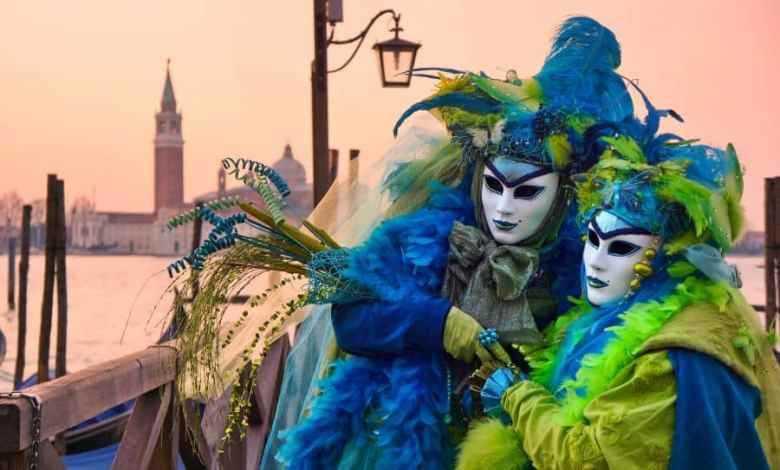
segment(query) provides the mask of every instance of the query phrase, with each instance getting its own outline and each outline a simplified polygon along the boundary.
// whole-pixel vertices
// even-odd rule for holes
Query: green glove
[[[448,313],[443,334],[443,344],[445,351],[457,359],[469,363],[473,362],[476,355],[484,365],[495,366],[497,362],[505,366],[510,357],[498,342],[491,344],[489,350],[479,342],[478,334],[485,329],[472,317],[458,308],[453,306]]]

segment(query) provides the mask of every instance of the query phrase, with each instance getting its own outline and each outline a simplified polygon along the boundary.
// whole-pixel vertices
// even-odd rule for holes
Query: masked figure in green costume
[[[757,316],[739,291],[739,275],[722,257],[743,229],[741,168],[732,146],[725,150],[654,136],[654,127],[634,126],[598,139],[604,150],[601,160],[577,184],[577,197],[586,246],[582,257],[583,299],[545,331],[547,344],[540,349],[523,348],[532,367],[530,377],[519,377],[504,368],[491,375],[481,393],[486,412],[498,419],[477,425],[468,435],[459,460],[459,468],[618,469],[757,469],[780,468],[780,407],[780,375],[770,340],[759,325]]]

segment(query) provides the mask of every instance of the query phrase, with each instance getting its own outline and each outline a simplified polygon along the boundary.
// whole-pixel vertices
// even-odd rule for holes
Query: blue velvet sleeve
[[[443,350],[442,339],[445,320],[451,305],[447,299],[418,295],[404,303],[376,301],[372,302],[363,302],[333,306],[332,321],[336,338],[340,347],[349,353],[366,356],[389,356],[414,351],[438,352]]]
[[[709,470],[744,469],[758,470],[769,469],[755,425],[755,420],[761,413],[761,401],[759,391],[718,361],[705,354],[685,349],[673,349],[668,353],[674,369],[677,383],[677,399],[675,411],[675,427],[670,466],[671,470],[702,468]]]
[[[469,222],[472,208],[467,198],[461,191],[442,189],[436,192],[428,206],[412,213],[386,220],[376,228],[365,242],[350,251],[348,267],[342,274],[371,290],[377,299],[373,300],[334,305],[332,319],[335,335],[340,347],[350,353],[368,356],[388,356],[414,351],[441,351],[445,318],[451,306],[450,302],[439,295],[446,270],[449,248],[448,236],[455,221]]]

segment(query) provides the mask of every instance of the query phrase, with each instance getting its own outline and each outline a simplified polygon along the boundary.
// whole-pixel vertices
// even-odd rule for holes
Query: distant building
[[[741,239],[730,251],[731,254],[754,255],[764,255],[765,236],[765,232],[755,231],[747,231]]]
[[[154,144],[155,212],[149,213],[100,212],[96,210],[95,202],[82,198],[74,203],[70,215],[70,247],[80,250],[130,254],[181,256],[191,251],[192,233],[185,229],[169,231],[166,222],[172,217],[193,208],[194,203],[185,203],[183,199],[183,157],[182,116],[178,109],[170,74],[167,69],[160,110],[155,116],[156,128]],[[292,193],[288,199],[285,212],[294,220],[303,220],[312,209],[312,188],[306,181],[306,174],[302,164],[294,158],[290,145],[286,145],[281,158],[272,165],[285,179],[290,186]],[[259,196],[246,186],[226,190],[226,174],[221,168],[218,176],[217,191],[196,197],[195,201],[207,201],[220,197],[236,195],[262,206]],[[204,237],[208,232],[208,224],[204,228]]]

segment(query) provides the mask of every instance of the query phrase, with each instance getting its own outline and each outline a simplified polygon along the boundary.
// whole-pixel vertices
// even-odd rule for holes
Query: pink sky
[[[219,159],[235,154],[272,163],[288,141],[308,169],[311,163],[309,65],[312,54],[311,1],[280,2],[258,1],[80,1],[34,0],[5,3],[0,22],[0,193],[16,188],[25,200],[44,196],[46,173],[55,172],[65,180],[68,200],[95,192],[100,210],[152,211],[154,114],[159,107],[166,57],[171,57],[175,90],[183,115],[186,199],[214,189]],[[763,177],[780,175],[772,138],[779,128],[780,88],[775,83],[780,71],[776,32],[780,27],[780,3],[774,0],[586,1],[356,1],[344,0],[345,22],[338,26],[337,37],[357,33],[374,13],[389,6],[402,12],[406,38],[423,42],[417,65],[454,67],[500,75],[512,67],[525,77],[539,70],[556,25],[569,14],[591,15],[614,30],[623,47],[622,74],[636,79],[659,107],[673,107],[686,118],[686,125],[667,128],[718,146],[733,141],[747,169],[745,203],[752,228],[763,228]],[[388,37],[389,19],[376,25],[365,47],[347,70],[331,76],[331,146],[345,153],[350,146],[369,154],[381,153],[392,143],[391,126],[403,108],[430,93],[432,82],[417,79],[409,90],[381,89],[371,43]],[[335,65],[351,51],[330,48],[331,63]]]

